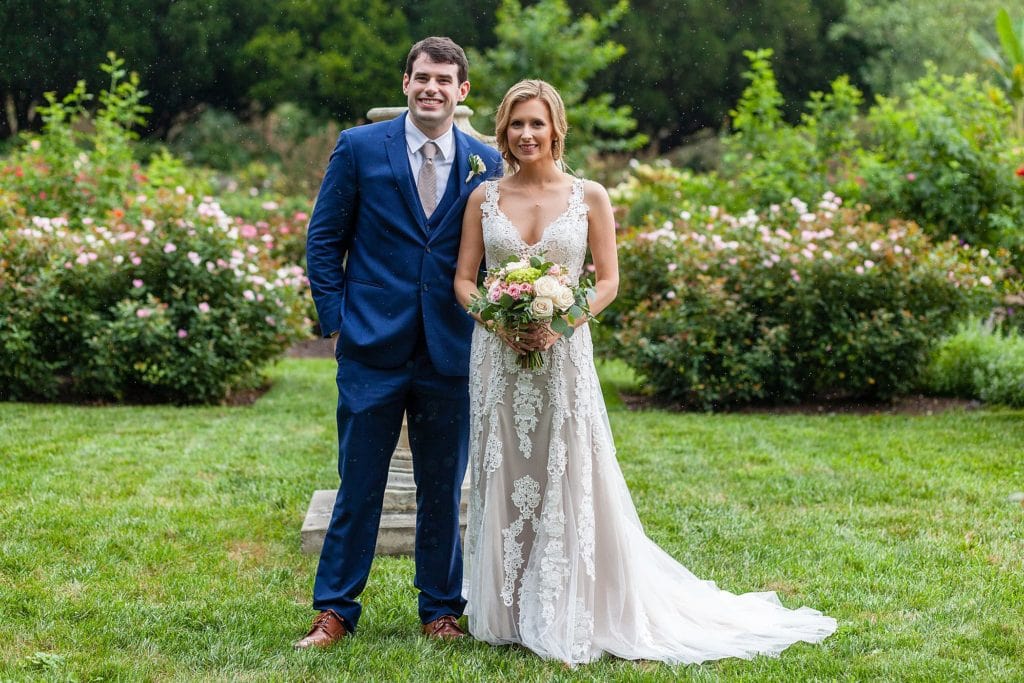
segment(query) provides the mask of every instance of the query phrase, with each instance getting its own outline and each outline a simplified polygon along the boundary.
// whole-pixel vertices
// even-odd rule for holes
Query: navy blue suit
[[[332,155],[309,223],[307,243],[308,273],[322,331],[326,337],[337,331],[339,467],[341,485],[321,554],[314,587],[313,608],[334,610],[354,631],[362,609],[356,598],[363,591],[374,554],[389,463],[406,413],[417,487],[416,578],[421,622],[427,623],[447,614],[460,616],[464,608],[458,512],[467,456],[469,347],[473,321],[455,299],[453,284],[465,204],[470,192],[483,180],[500,175],[502,166],[498,152],[454,128],[456,154],[445,193],[429,220],[422,210],[408,158],[403,117],[343,131]],[[483,159],[487,170],[468,179],[471,154]]]

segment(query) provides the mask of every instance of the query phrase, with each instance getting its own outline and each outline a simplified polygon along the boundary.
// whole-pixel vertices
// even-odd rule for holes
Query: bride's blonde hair
[[[495,132],[498,149],[511,172],[517,171],[519,166],[518,161],[509,149],[507,133],[513,107],[517,104],[533,99],[538,99],[545,103],[552,121],[554,132],[551,144],[553,158],[557,161],[562,158],[568,126],[564,102],[556,89],[545,81],[536,79],[525,79],[514,85],[508,90],[498,108],[496,115]]]

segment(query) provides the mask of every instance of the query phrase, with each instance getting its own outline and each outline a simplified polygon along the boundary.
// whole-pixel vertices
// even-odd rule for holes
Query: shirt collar
[[[406,115],[405,124],[405,134],[408,148],[412,154],[418,153],[425,142],[431,139],[412,122],[410,117]],[[441,155],[444,160],[451,160],[454,155],[454,135],[452,126],[442,135],[437,138],[432,140],[438,147]]]

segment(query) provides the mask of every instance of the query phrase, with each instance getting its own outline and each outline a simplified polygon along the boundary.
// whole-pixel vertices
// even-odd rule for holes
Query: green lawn
[[[333,361],[289,360],[273,369],[274,389],[253,406],[240,408],[85,407],[0,403],[0,680],[626,680],[1024,680],[1024,510],[1006,497],[1024,488],[1024,411],[983,410],[925,417],[720,415],[627,412],[616,399],[609,402],[623,469],[650,535],[695,572],[733,591],[776,589],[789,606],[808,604],[837,617],[841,629],[822,646],[796,645],[777,659],[733,660],[683,668],[609,660],[572,670],[517,649],[495,648],[471,641],[442,645],[419,637],[410,559],[376,561],[358,636],[329,651],[296,653],[289,647],[310,621],[309,595],[317,558],[299,554],[299,528],[312,490],[335,486]],[[623,382],[622,373],[606,370],[606,379]]]

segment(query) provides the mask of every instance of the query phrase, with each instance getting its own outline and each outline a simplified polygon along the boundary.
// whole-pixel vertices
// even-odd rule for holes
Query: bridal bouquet
[[[512,333],[537,325],[548,325],[553,330],[567,337],[573,335],[575,323],[589,313],[589,298],[594,292],[591,282],[588,278],[573,286],[566,266],[550,262],[538,255],[526,260],[513,260],[500,267],[488,271],[478,294],[467,308],[472,313],[477,313],[493,332],[495,327]],[[525,369],[536,369],[544,366],[540,351],[531,351],[520,355],[520,366]]]

